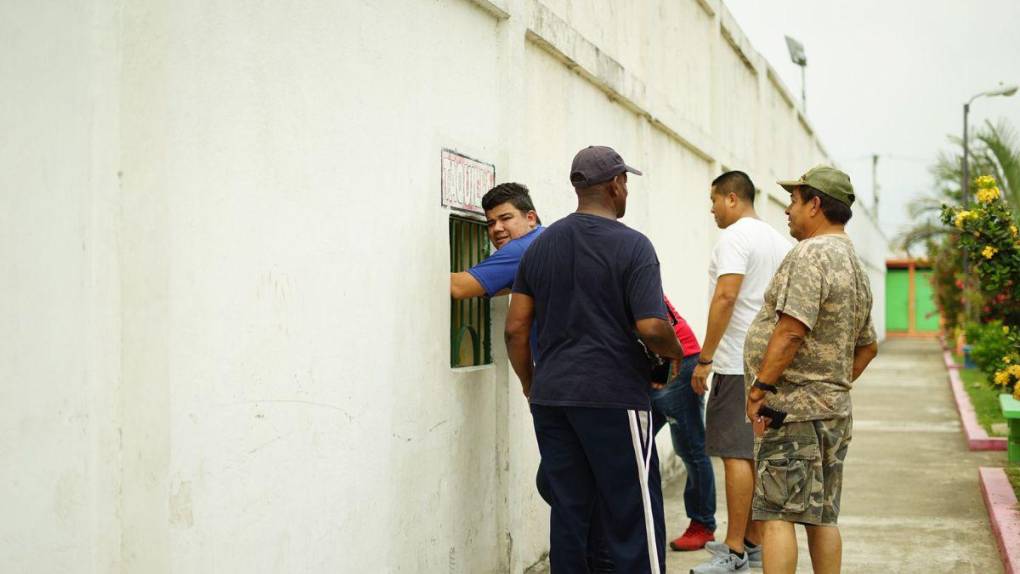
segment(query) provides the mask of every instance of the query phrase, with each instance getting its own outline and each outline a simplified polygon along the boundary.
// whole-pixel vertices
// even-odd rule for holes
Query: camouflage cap
[[[797,180],[778,181],[777,183],[791,193],[798,187],[803,186],[810,187],[848,206],[852,206],[855,196],[849,176],[840,170],[828,166],[820,165],[812,168]]]

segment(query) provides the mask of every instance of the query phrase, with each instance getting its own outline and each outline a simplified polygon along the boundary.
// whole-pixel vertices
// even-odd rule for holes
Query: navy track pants
[[[651,411],[599,408],[546,406],[532,404],[531,409],[544,472],[551,492],[550,557],[552,574],[587,573],[588,538],[592,514],[596,509],[603,525],[607,546],[618,571],[637,574],[665,572],[664,538],[665,532],[660,478],[652,431]]]

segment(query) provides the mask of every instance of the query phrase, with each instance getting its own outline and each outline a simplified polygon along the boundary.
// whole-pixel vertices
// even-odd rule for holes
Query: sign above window
[[[485,214],[480,201],[485,193],[495,185],[495,169],[494,165],[484,163],[447,149],[443,149],[441,161],[441,205],[455,209],[480,214]]]

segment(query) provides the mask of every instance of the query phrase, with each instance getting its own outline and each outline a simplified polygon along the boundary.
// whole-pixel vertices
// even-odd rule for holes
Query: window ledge
[[[451,370],[455,373],[469,373],[487,370],[494,368],[495,364],[491,363],[489,364],[481,365],[477,366],[457,367],[452,367]]]

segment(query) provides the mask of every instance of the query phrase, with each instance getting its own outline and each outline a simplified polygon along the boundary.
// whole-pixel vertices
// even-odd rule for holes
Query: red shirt
[[[672,325],[682,347],[684,356],[686,357],[691,355],[700,353],[701,348],[697,339],[692,330],[684,319],[674,308],[668,298],[664,296],[664,301],[671,316],[669,322],[677,321]]]

